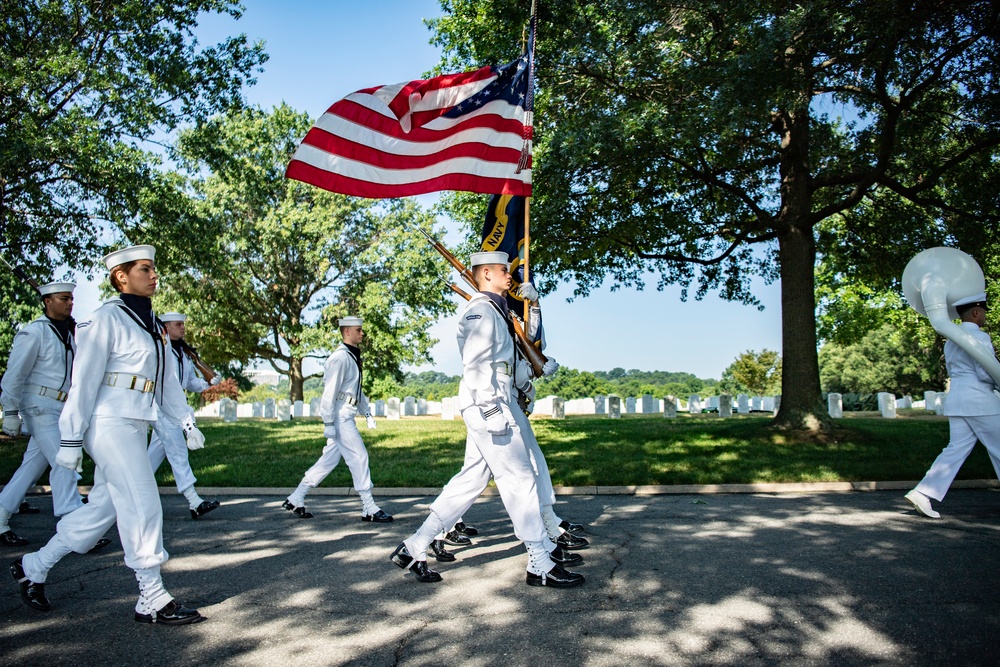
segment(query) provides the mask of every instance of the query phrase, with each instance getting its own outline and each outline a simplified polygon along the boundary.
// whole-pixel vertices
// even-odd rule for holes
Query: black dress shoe
[[[390,558],[393,563],[405,570],[410,570],[419,581],[428,583],[437,582],[442,580],[440,574],[435,571],[429,569],[425,561],[414,560],[407,550],[404,543],[399,545],[393,553]]]
[[[582,534],[585,530],[583,525],[578,523],[572,523],[566,520],[562,520],[558,526],[569,533],[578,534]]]
[[[100,538],[97,542],[87,553],[92,554],[98,552],[111,543],[111,540],[108,538]]]
[[[461,535],[467,536],[468,537],[477,536],[479,533],[478,529],[467,525],[463,522],[457,522],[454,527],[454,531]]]
[[[50,611],[50,604],[44,593],[44,584],[33,582],[27,578],[24,572],[22,562],[23,556],[12,563],[9,568],[12,576],[19,585],[21,598],[26,605],[31,608],[40,611]]]
[[[154,623],[164,625],[184,625],[196,623],[206,620],[196,609],[187,608],[183,606],[175,600],[171,600],[168,604],[158,611],[153,614],[142,614],[138,612],[135,613],[135,621],[142,623]]]
[[[217,500],[207,501],[209,500],[205,500],[196,507],[198,508],[190,509],[192,519],[196,519],[220,507],[221,502]]]
[[[37,514],[41,512],[41,510],[31,505],[26,501],[21,503],[19,507],[18,514]]]
[[[464,535],[458,533],[454,530],[445,533],[444,541],[451,545],[460,546],[469,546],[473,543],[469,538]]]
[[[527,585],[532,586],[543,586],[564,588],[573,587],[581,585],[585,582],[585,577],[581,574],[569,571],[557,564],[546,575],[538,575],[528,572],[526,578]]]
[[[5,546],[24,546],[30,543],[28,539],[18,536],[12,529],[0,534],[0,545]]]
[[[552,561],[560,565],[577,565],[583,563],[583,557],[579,554],[572,553],[564,550],[561,546],[558,546],[549,554]]]
[[[362,515],[361,519],[366,522],[385,523],[391,522],[395,519],[381,509],[373,514],[367,515],[369,514]]]
[[[430,546],[436,560],[440,562],[452,562],[456,560],[456,556],[452,553],[446,550],[443,540],[434,540]]]
[[[296,507],[293,504],[286,500],[282,506],[284,509],[292,512],[300,519],[309,519],[314,517],[314,515],[306,510],[305,506]]]
[[[585,538],[579,537],[569,532],[564,532],[556,541],[557,545],[567,550],[577,550],[587,548],[590,542]]]

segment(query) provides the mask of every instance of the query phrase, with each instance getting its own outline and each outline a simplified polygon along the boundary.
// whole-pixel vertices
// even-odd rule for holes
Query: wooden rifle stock
[[[202,361],[193,348],[182,339],[181,340],[181,344],[185,353],[202,375],[205,380],[210,383],[216,375],[213,369]]]
[[[515,341],[520,349],[522,354],[528,361],[532,368],[533,373],[535,378],[543,376],[543,368],[547,360],[543,353],[529,340],[518,318],[513,315],[511,318],[516,336]],[[468,301],[473,297],[453,283],[448,285],[453,291]]]
[[[21,269],[11,264],[4,258],[0,256],[0,259],[14,274],[17,277],[28,284],[36,290],[38,290],[40,286],[38,282],[33,279]]]

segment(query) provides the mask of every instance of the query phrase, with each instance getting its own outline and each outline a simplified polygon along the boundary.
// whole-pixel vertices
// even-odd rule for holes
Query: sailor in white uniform
[[[441,530],[453,525],[479,495],[492,476],[514,526],[515,536],[524,542],[528,553],[526,584],[533,586],[573,587],[584,583],[584,576],[565,569],[559,562],[574,563],[583,560],[576,554],[568,554],[548,539],[540,510],[535,474],[524,436],[524,415],[517,403],[514,379],[517,365],[526,363],[517,352],[504,296],[511,283],[507,255],[499,252],[473,253],[470,264],[479,291],[468,302],[460,315],[457,339],[463,362],[463,375],[459,389],[459,407],[475,450],[467,448],[465,464],[460,472],[449,481],[432,505],[429,516],[418,530],[397,547],[391,556],[392,563],[413,572],[420,582],[440,582],[441,576],[426,566],[426,550]]]
[[[41,612],[51,610],[43,588],[51,568],[69,552],[86,553],[116,521],[127,565],[134,570],[141,594],[135,608],[136,622],[181,625],[204,620],[198,611],[181,606],[164,588],[159,567],[169,558],[162,541],[162,511],[155,481],[146,452],[148,426],[159,418],[182,424],[189,439],[204,440],[192,421],[176,376],[168,369],[168,344],[156,323],[150,299],[157,286],[153,246],[135,246],[111,253],[104,258],[114,288],[121,296],[104,303],[84,322],[77,324],[77,354],[73,369],[74,380],[59,422],[62,442],[55,462],[71,470],[79,469],[85,448],[95,462],[94,484],[87,505],[60,518],[55,535],[41,550],[21,557],[9,567],[26,605]]]
[[[0,546],[22,546],[30,543],[10,530],[9,518],[18,511],[28,489],[35,484],[47,466],[52,468],[49,479],[52,490],[54,515],[62,516],[83,506],[77,486],[77,473],[55,464],[59,448],[59,420],[71,383],[73,362],[76,349],[72,316],[74,283],[54,282],[38,287],[44,306],[44,315],[24,327],[15,335],[6,371],[0,383],[0,401],[4,409],[3,432],[14,437],[21,431],[22,422],[31,436],[21,464],[0,494]]]
[[[199,448],[200,442],[186,441],[182,427],[167,420],[156,420],[147,453],[154,474],[166,458],[170,464],[178,491],[188,500],[190,514],[195,520],[219,507],[221,503],[217,500],[203,500],[194,487],[197,480],[191,468],[187,450]],[[218,383],[221,376],[215,375],[211,384],[195,372],[194,364],[184,351],[184,342],[186,314],[172,312],[163,314],[158,317],[170,339],[171,345],[168,357],[170,370],[176,375],[183,390],[199,393]]]
[[[938,456],[919,484],[904,496],[919,512],[930,518],[939,518],[940,514],[932,508],[930,500],[943,501],[956,475],[978,440],[986,447],[995,466],[1000,459],[1000,398],[994,390],[994,380],[978,362],[954,341],[947,340],[944,347],[945,361],[951,382],[943,413],[949,417],[950,442]],[[995,354],[990,335],[980,329],[986,322],[987,301],[985,292],[952,303],[962,319],[961,326],[991,353]]]
[[[320,405],[320,414],[323,420],[326,444],[319,459],[306,473],[295,491],[288,496],[282,507],[302,519],[312,518],[313,514],[305,510],[305,495],[322,482],[343,458],[351,471],[354,487],[362,501],[361,521],[379,523],[391,522],[393,517],[379,508],[373,499],[369,457],[356,424],[356,415],[363,414],[369,429],[376,429],[376,422],[370,411],[369,402],[362,390],[362,366],[360,346],[364,336],[362,318],[348,317],[337,320],[343,342],[328,358],[324,366],[324,390]]]

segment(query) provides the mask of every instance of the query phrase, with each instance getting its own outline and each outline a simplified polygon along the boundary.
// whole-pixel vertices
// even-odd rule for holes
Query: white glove
[[[192,426],[190,430],[185,432],[187,439],[186,443],[189,450],[197,450],[203,448],[205,445],[205,438],[202,432],[196,427]]]
[[[216,374],[209,383],[211,387],[217,385],[221,382],[221,378],[222,379],[220,375]]]
[[[17,436],[20,434],[22,422],[18,412],[16,411],[9,411],[4,414],[2,425],[2,432],[9,436]]]
[[[82,446],[73,446],[61,445],[56,457],[56,464],[62,467],[78,472],[82,472],[82,461],[83,459]]]
[[[509,427],[506,419],[499,407],[494,407],[484,412],[484,416],[486,423],[486,430],[493,435],[505,435]],[[487,416],[486,412],[491,413]]]
[[[533,284],[527,282],[521,284],[517,290],[517,295],[530,302],[538,301],[539,295]]]
[[[559,369],[559,365],[553,357],[549,357],[544,365],[543,364],[542,372],[544,376],[551,376]]]
[[[370,413],[365,415],[366,422],[368,429],[375,429],[377,425],[374,417]]]
[[[328,439],[334,439],[336,436],[336,429],[334,423],[324,423],[324,437]]]

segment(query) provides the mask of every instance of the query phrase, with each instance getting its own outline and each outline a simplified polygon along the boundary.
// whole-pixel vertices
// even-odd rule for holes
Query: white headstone
[[[426,414],[431,415],[440,415],[442,412],[442,402],[436,401],[427,401],[427,410]]]
[[[767,411],[774,411],[775,400],[773,396],[765,396],[762,400],[762,410]]]
[[[375,411],[374,416],[379,417],[386,417],[386,404],[385,400],[381,399],[377,399],[375,402]]]
[[[249,403],[237,404],[237,418],[240,419],[249,418],[253,416],[253,405]]]
[[[627,397],[625,404],[625,410],[626,414],[634,414],[636,410],[636,399],[632,397]]]
[[[695,394],[689,396],[688,405],[688,410],[690,414],[697,414],[701,413],[702,409],[702,405],[700,395]]]
[[[228,397],[224,397],[221,402],[221,415],[224,422],[232,423],[237,421],[237,417],[236,402]]]
[[[411,396],[404,397],[403,412],[403,416],[417,416],[417,405],[415,397]]]
[[[877,408],[879,412],[884,412],[887,399],[891,396],[894,398],[894,395],[887,392],[879,392],[877,395]]]
[[[595,405],[595,414],[606,414],[607,410],[606,405],[607,401],[607,397],[603,395],[599,395],[594,397]]]
[[[621,398],[616,395],[608,395],[608,414],[611,419],[621,419]]]
[[[292,406],[292,416],[295,418],[300,418],[304,416],[304,402],[301,400],[296,400]]]
[[[652,414],[657,411],[654,402],[653,396],[649,394],[644,394],[641,398],[641,412],[644,414]]]
[[[592,398],[581,398],[569,400],[565,402],[565,412],[568,416],[570,414],[578,415],[582,414],[591,415],[596,414],[596,401]]]
[[[731,417],[733,412],[732,407],[732,396],[728,394],[721,394],[718,398],[719,400],[718,413],[720,417],[727,418]]]
[[[456,408],[455,410],[456,401],[456,397],[444,397],[441,402],[442,406],[441,414],[442,420],[454,420],[456,415]]]
[[[291,419],[291,402],[287,399],[283,399],[277,402],[277,408],[276,413],[278,421],[287,421]]]
[[[907,395],[897,400],[897,409],[909,409],[913,407],[913,401],[912,397]]]
[[[925,409],[934,412],[936,412],[938,400],[938,392],[932,391],[925,391],[924,394]]]
[[[428,415],[428,401],[424,398],[418,398],[416,401],[416,415]]]
[[[271,398],[267,398],[264,402],[264,406],[263,417],[266,419],[274,419],[276,416],[276,404],[275,399]]]
[[[320,407],[322,399],[319,396],[310,400],[309,407],[309,417],[320,417]]]
[[[828,396],[828,410],[830,418],[838,419],[843,417],[843,412],[842,395],[839,393],[830,393]]]
[[[712,409],[719,410],[721,401],[720,396],[712,396],[707,398],[706,406],[708,409]]]
[[[667,395],[663,400],[663,416],[668,419],[675,419],[677,416],[677,401],[676,397]]]
[[[758,396],[751,397],[750,407],[751,411],[762,411],[763,407],[762,397]]]
[[[553,402],[556,397],[553,394],[536,400],[533,405],[533,414],[551,416],[553,408]]]
[[[252,416],[256,418],[261,418],[264,414],[264,403],[260,401],[255,401],[252,405]]]
[[[889,394],[885,399],[881,413],[882,417],[895,419],[897,415],[896,397],[892,394]]]
[[[947,392],[937,392],[937,401],[935,407],[935,414],[940,415],[944,414],[945,403],[947,399]]]
[[[737,410],[739,414],[749,414],[750,410],[749,396],[745,394],[739,394],[737,397]]]
[[[386,417],[390,420],[396,420],[400,419],[400,399],[397,397],[390,397],[387,402],[386,413],[387,411]]]
[[[552,408],[551,415],[553,419],[565,419],[565,404],[564,399],[557,397],[553,397]]]

